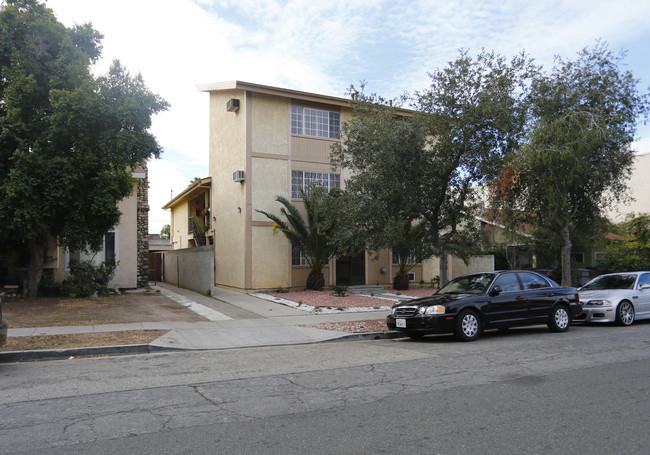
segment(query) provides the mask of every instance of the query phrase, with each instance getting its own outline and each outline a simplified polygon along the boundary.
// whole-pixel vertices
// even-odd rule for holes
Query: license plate
[[[399,328],[406,328],[406,319],[396,319],[396,327]]]

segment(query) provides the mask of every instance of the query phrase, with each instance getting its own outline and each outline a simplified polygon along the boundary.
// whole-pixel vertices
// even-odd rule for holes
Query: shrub
[[[62,284],[58,282],[54,281],[53,277],[48,275],[44,273],[38,288],[38,295],[46,297],[56,297],[60,295]]]
[[[79,297],[84,297],[96,294],[102,296],[108,295],[109,291],[107,286],[114,274],[117,265],[111,265],[103,264],[97,268],[90,263],[86,262],[70,263],[70,277],[62,282],[62,286],[65,292],[70,295],[74,294]]]
[[[346,296],[347,287],[346,286],[336,285],[331,285],[330,288],[333,292],[335,296],[343,297]]]

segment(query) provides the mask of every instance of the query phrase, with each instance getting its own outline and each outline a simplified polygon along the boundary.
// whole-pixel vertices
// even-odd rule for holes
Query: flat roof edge
[[[235,80],[233,81],[197,85],[197,90],[206,92],[230,90],[240,90],[279,96],[303,100],[337,105],[342,106],[350,106],[350,99],[295,90],[258,84]]]

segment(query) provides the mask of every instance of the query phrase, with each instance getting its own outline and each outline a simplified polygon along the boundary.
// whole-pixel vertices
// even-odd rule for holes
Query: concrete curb
[[[43,360],[57,360],[75,357],[107,355],[114,356],[119,355],[144,354],[156,352],[177,351],[182,349],[171,347],[166,347],[152,346],[148,344],[139,344],[137,345],[126,345],[95,347],[73,348],[68,349],[50,350],[14,351],[0,352],[0,364],[4,363],[25,362]]]
[[[141,354],[164,352],[195,351],[252,348],[252,346],[200,349],[177,347],[156,346],[148,344],[140,344],[136,345],[126,345],[77,348],[53,350],[14,351],[0,352],[0,364],[7,363],[26,362],[44,360],[58,360],[89,356],[111,356]],[[402,338],[406,336],[400,332],[395,331],[391,332],[372,332],[348,334],[334,339],[308,342],[299,344],[325,343],[347,341],[370,340]],[[276,343],[269,346],[280,346]]]

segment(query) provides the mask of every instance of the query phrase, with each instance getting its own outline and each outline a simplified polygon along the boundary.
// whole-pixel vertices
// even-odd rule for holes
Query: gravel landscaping
[[[413,287],[406,291],[397,291],[390,288],[386,289],[385,293],[373,295],[357,295],[348,293],[344,296],[337,296],[330,290],[317,291],[303,290],[299,291],[293,290],[287,292],[271,291],[263,293],[257,293],[252,295],[309,312],[337,313],[342,311],[351,312],[376,311],[389,310],[395,302],[432,295],[436,289],[429,287]]]

